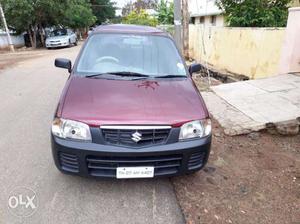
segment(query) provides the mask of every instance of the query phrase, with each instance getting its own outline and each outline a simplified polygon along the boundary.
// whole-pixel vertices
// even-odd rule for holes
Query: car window
[[[60,30],[55,30],[50,33],[51,38],[52,37],[57,36],[62,36],[67,35],[67,30],[65,29],[58,29]]]
[[[141,73],[153,76],[172,75],[177,75],[181,76],[186,74],[185,66],[176,48],[174,43],[170,38],[161,36],[153,36],[125,34],[95,34],[89,38],[88,42],[85,47],[82,54],[79,59],[76,71],[80,74],[93,73],[98,74],[98,73],[129,72]]]

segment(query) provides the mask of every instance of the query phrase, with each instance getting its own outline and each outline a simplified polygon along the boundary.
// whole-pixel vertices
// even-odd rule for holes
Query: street
[[[1,98],[0,109],[0,122],[1,126],[0,145],[1,154],[0,159],[0,223],[124,223],[183,223],[184,220],[171,183],[168,179],[130,180],[111,180],[87,179],[75,176],[64,175],[59,172],[54,165],[51,152],[50,139],[50,128],[53,116],[60,94],[68,75],[66,70],[54,68],[54,59],[58,57],[67,58],[74,60],[80,48],[76,47],[45,51],[39,58],[25,60],[0,72],[0,94]],[[8,209],[8,200],[10,193],[17,187],[29,188],[35,192],[38,202],[37,207],[32,215],[28,217],[18,217]]]

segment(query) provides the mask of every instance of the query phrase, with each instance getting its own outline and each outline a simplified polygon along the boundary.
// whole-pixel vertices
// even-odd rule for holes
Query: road
[[[63,49],[46,51],[43,55],[37,58],[20,62],[0,73],[0,125],[1,129],[0,142],[0,223],[94,223],[168,223],[172,224],[185,222],[177,202],[173,187],[168,179],[128,180],[99,180],[61,174],[55,167],[52,158],[50,146],[50,127],[54,111],[64,84],[68,77],[67,70],[55,68],[53,64],[56,57],[75,59],[80,47],[74,47]],[[36,194],[37,208],[33,209],[34,213],[28,217],[17,217],[13,210],[8,208],[8,200],[13,192],[21,187],[33,190]]]

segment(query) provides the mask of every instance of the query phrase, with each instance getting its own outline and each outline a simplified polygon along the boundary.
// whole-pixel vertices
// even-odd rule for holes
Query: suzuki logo
[[[142,133],[141,135],[137,130],[136,132],[132,134],[132,138],[131,138],[133,141],[137,143],[138,142],[143,139],[140,137],[142,137]]]

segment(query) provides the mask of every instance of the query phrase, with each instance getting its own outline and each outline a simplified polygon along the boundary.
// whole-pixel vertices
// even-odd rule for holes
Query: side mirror
[[[202,67],[201,64],[195,63],[196,64],[192,64],[189,66],[189,70],[190,74],[197,72],[199,72],[200,71]]]
[[[72,67],[72,62],[70,60],[61,58],[57,58],[56,60],[55,58],[55,65],[56,67],[68,69],[68,72],[71,73]]]

